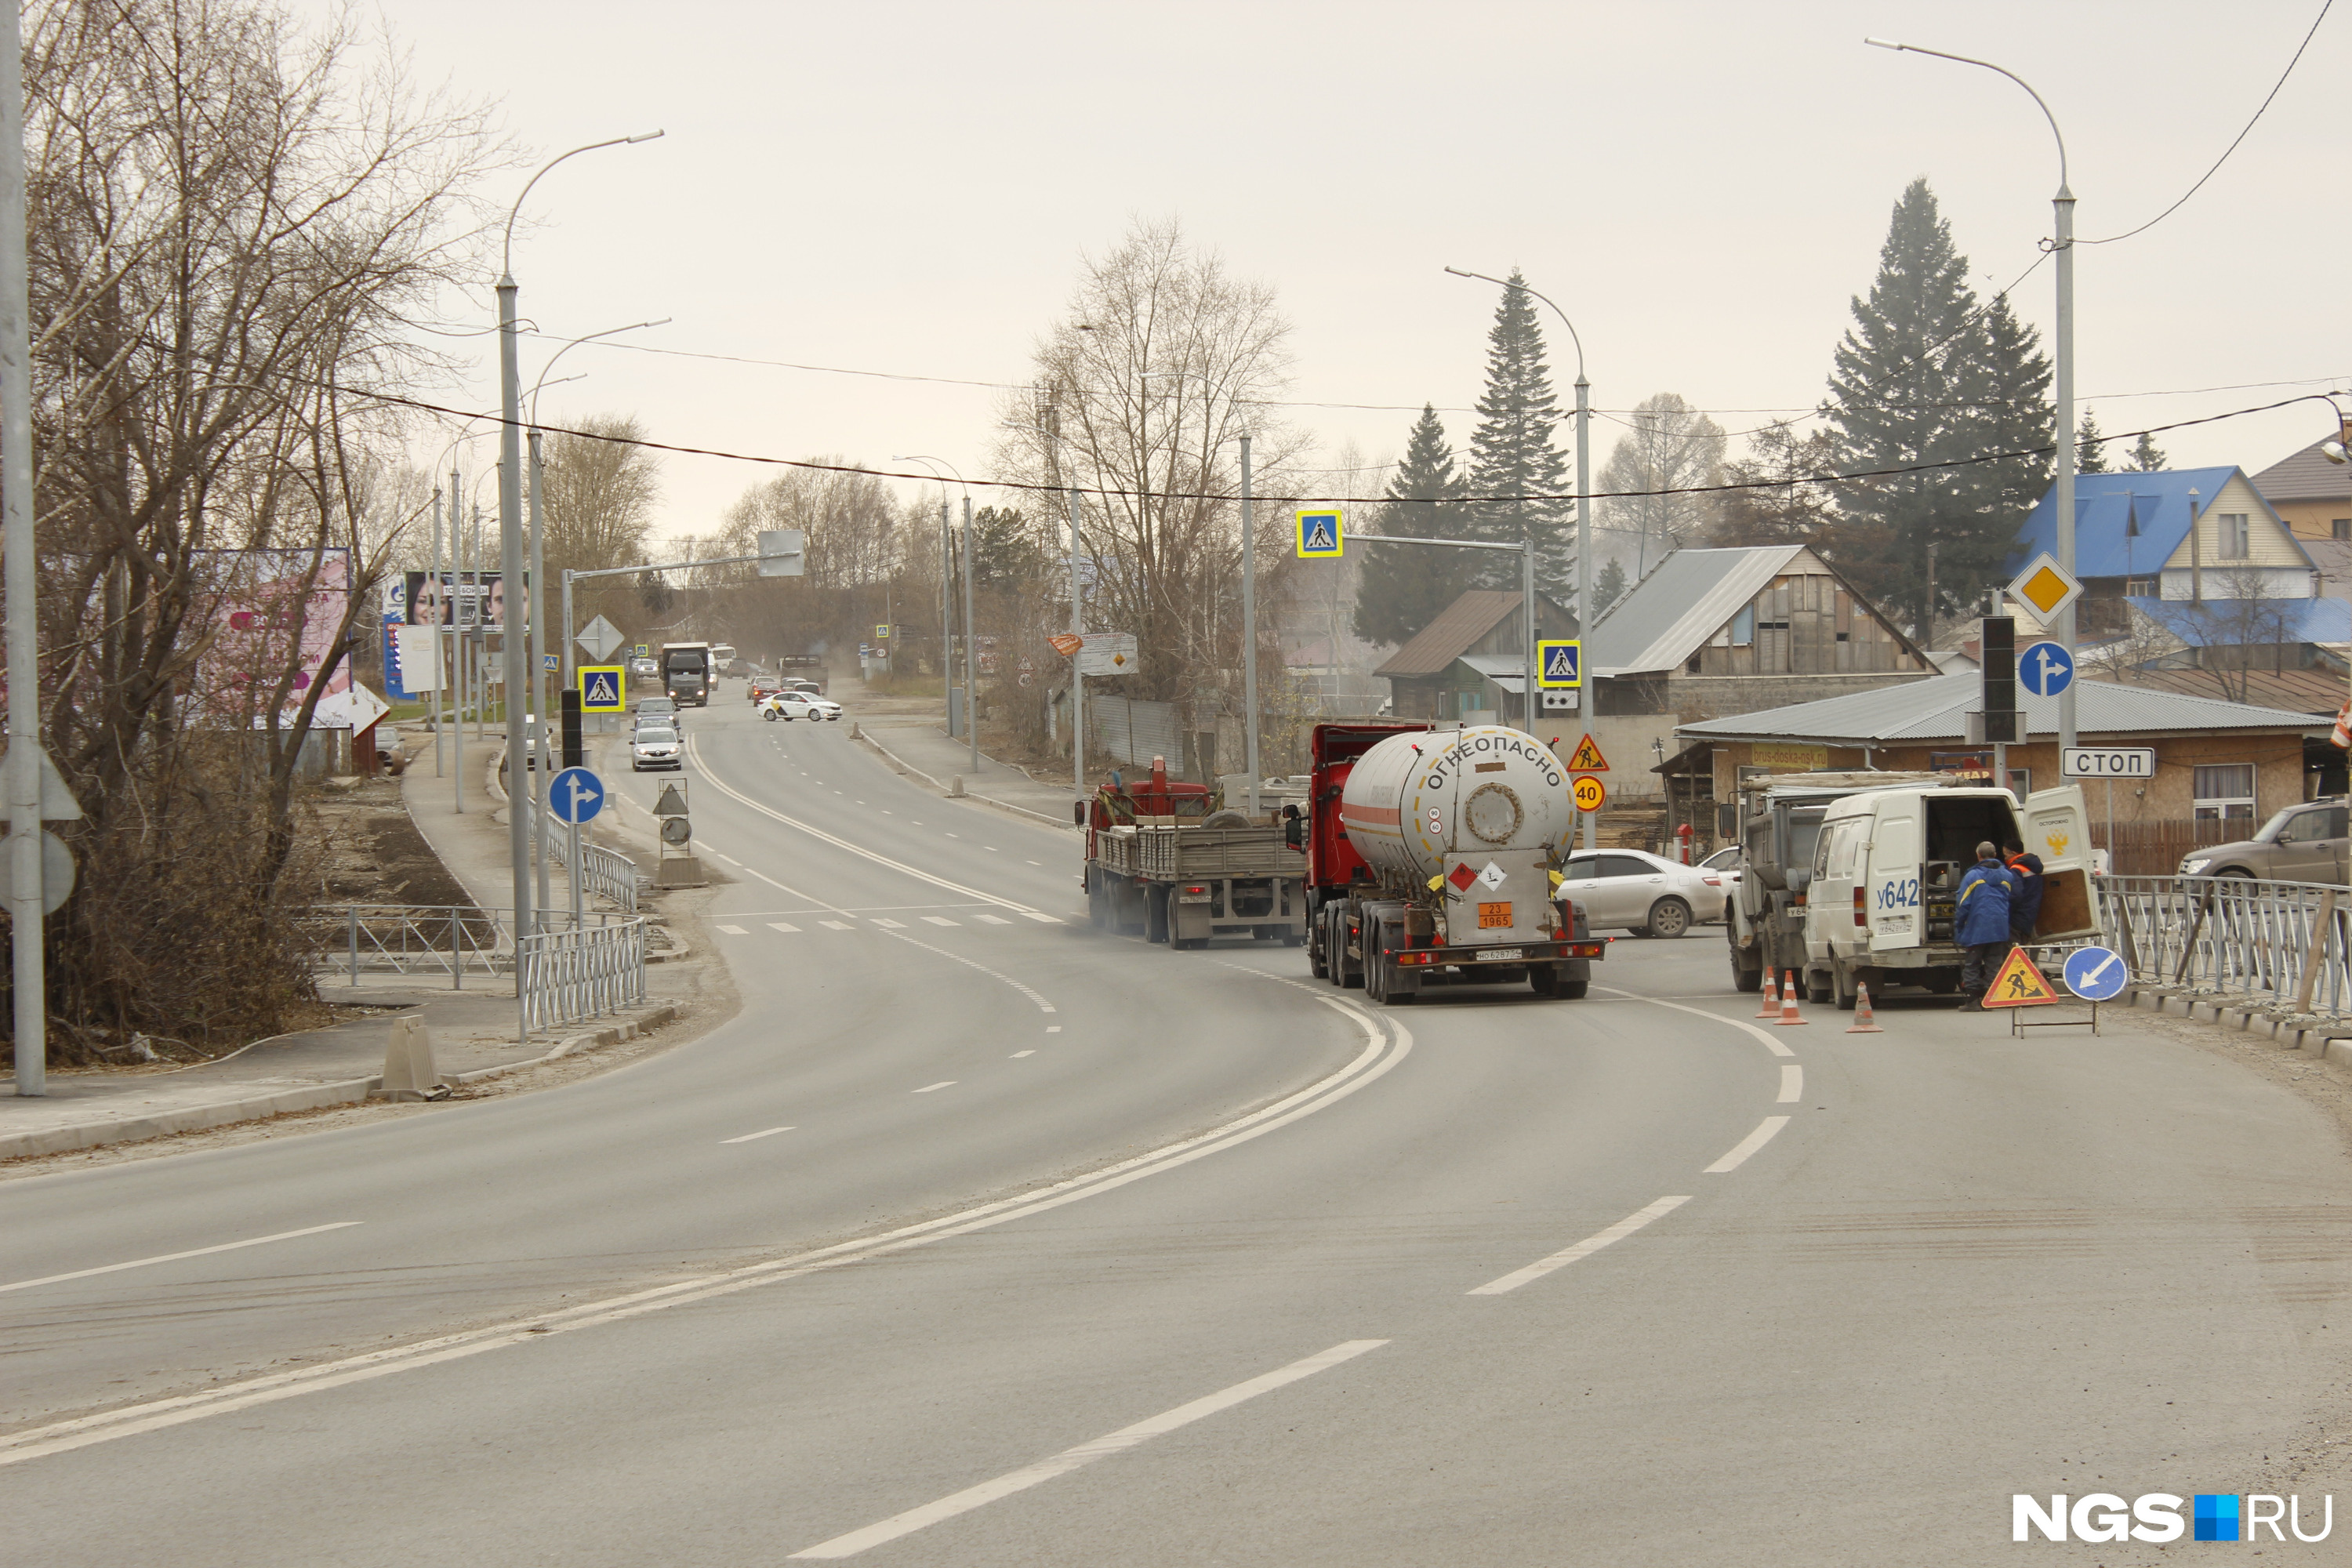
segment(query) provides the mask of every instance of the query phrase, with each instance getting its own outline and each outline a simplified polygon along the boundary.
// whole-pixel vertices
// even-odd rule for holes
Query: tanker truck
[[[1312,773],[1307,808],[1286,824],[1292,841],[1307,850],[1310,970],[1339,986],[1363,986],[1373,1001],[1409,1003],[1426,987],[1528,983],[1538,994],[1580,999],[1588,993],[1591,962],[1604,957],[1606,943],[1591,938],[1584,910],[1558,892],[1577,816],[1564,767],[1539,740],[1516,730],[1489,724],[1442,730],[1416,723],[1318,724],[1312,733]]]

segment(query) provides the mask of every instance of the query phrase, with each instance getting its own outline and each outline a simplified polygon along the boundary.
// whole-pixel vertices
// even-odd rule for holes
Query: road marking
[[[961,927],[961,922],[941,916],[921,916],[925,923],[946,927]]]
[[[976,915],[974,919],[981,923],[998,926],[1010,925],[1009,921],[1000,917],[984,913]]]
[[[1795,1053],[1790,1047],[1761,1028],[1742,1020],[1727,1017],[1706,1010],[1614,988],[1596,985],[1593,989],[1610,991],[1618,996],[1678,1011],[1743,1030],[1757,1039],[1775,1055],[1780,1057],[1793,1057]]]
[[[995,847],[990,846],[982,846],[989,852],[999,852]]]
[[[1767,1144],[1791,1119],[1787,1116],[1767,1117],[1754,1131],[1712,1165],[1705,1168],[1704,1173],[1723,1173],[1734,1170]]]
[[[1034,1047],[1015,1052],[1011,1054],[1011,1059],[1017,1059],[1035,1054]]]
[[[766,922],[770,929],[785,933],[799,933],[803,928],[786,921],[778,921]]]
[[[961,836],[951,832],[947,832],[943,836],[952,838],[956,838]]]
[[[1071,1448],[986,1482],[793,1553],[794,1559],[836,1559],[850,1556],[1056,1478],[1349,1361],[1390,1342],[1383,1340],[1353,1340]]]
[[[824,920],[817,922],[827,929],[845,931],[856,929],[853,925],[845,922],[831,920]]]
[[[942,1080],[908,1092],[919,1094],[931,1092],[940,1089],[952,1086],[960,1080]]]
[[[1592,1236],[1540,1260],[1466,1292],[1471,1295],[1500,1295],[1538,1279],[1632,1235],[1690,1200],[1689,1195],[1665,1196]]]
[[[1062,1032],[1062,1026],[1047,1026],[1045,1032],[1050,1034]]]
[[[795,1130],[793,1126],[783,1126],[770,1129],[750,1134],[720,1141],[721,1145],[747,1142],[780,1133]]]
[[[1793,1103],[1801,1100],[1803,1076],[1801,1066],[1785,1064],[1780,1070],[1780,1087],[1776,1103]]]
[[[717,929],[723,933],[736,935],[749,934],[747,929],[740,926],[730,924],[719,924]]]
[[[1041,863],[1030,860],[1025,863],[1034,866],[1041,866]]]
[[[1048,923],[1066,923],[1060,917],[1056,917],[1039,911],[1028,910],[1017,910],[1016,911],[1034,921]]]
[[[245,1248],[358,1226],[365,1222],[351,1221],[331,1223],[253,1238],[18,1281],[0,1286],[1,1293]]]
[[[599,1326],[901,1252],[1079,1202],[1255,1139],[1336,1103],[1384,1076],[1411,1052],[1414,1037],[1397,1018],[1376,1016],[1350,998],[1325,994],[1328,987],[1293,981],[1235,964],[1229,967],[1311,994],[1363,1030],[1367,1044],[1348,1064],[1285,1099],[1212,1130],[1091,1173],[859,1240],[845,1242],[477,1329],[223,1384],[192,1394],[151,1400],[0,1436],[0,1467],[543,1339],[548,1335]]]
[[[713,850],[716,858],[730,865],[740,867],[743,864],[726,854]]]
[[[885,918],[873,918],[869,923],[877,928],[887,930],[900,930],[907,929],[904,923]]]

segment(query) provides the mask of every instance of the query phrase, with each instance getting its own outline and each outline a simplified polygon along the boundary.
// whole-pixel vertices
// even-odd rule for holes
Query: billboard
[[[268,716],[255,710],[285,680],[288,686],[279,722],[291,722],[313,687],[324,685],[314,715],[315,728],[364,728],[383,711],[382,702],[354,683],[348,658],[325,668],[352,594],[350,552],[345,549],[202,552],[212,575],[212,633],[190,682],[194,708],[229,722],[268,726]]]
[[[444,571],[437,574],[421,570],[406,572],[402,587],[407,624],[451,626],[496,635],[503,632],[508,614],[508,596],[502,574]],[[517,623],[526,625],[529,612],[526,595],[517,595]]]

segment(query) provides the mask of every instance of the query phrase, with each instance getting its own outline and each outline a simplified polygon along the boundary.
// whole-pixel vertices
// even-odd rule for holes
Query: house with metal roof
[[[2352,437],[2352,424],[2346,425],[2342,437],[2316,442],[2256,473],[2251,479],[2316,562],[2323,577],[2322,594],[2332,598],[2352,595],[2352,466],[2331,459],[2323,449],[2333,446],[2341,450],[2345,437]]]
[[[1498,719],[1501,722],[1526,725],[1524,600],[1519,590],[1471,590],[1463,594],[1423,629],[1373,671],[1390,681],[1394,715],[1402,719],[1432,721]],[[1537,605],[1538,636],[1545,639],[1574,637],[1573,613],[1539,594]]]
[[[2261,490],[2236,467],[2213,468],[2079,475],[2076,481],[2075,574],[2085,588],[2077,608],[2078,631],[2086,636],[2118,635],[2129,626],[2128,598],[2192,601],[2224,598],[2308,599],[2321,591],[2318,563]],[[2056,554],[2056,508],[2054,485],[2024,521],[2010,566],[2017,570],[2044,552]],[[2028,608],[2017,606],[2020,639],[2045,631]]]
[[[1924,679],[1934,672],[1927,654],[1831,566],[1803,545],[1675,550],[1598,619],[1585,653],[1601,713],[1675,713],[1689,720],[1738,713]]]

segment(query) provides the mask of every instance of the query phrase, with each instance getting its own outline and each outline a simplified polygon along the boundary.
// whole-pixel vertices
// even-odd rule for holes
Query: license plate
[[[1482,952],[1478,956],[1484,961],[1522,961],[1525,955],[1522,949],[1495,949]]]
[[[1508,929],[1512,924],[1512,904],[1507,901],[1482,902],[1478,905],[1478,924],[1481,929],[1498,928]]]

